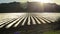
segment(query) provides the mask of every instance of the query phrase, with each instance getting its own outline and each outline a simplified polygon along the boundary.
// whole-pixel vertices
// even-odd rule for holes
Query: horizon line
[[[19,1],[15,1],[11,2],[6,2],[0,3],[1,4],[6,3],[10,3],[17,2]],[[25,3],[30,2],[28,1],[26,2],[18,2],[21,3]],[[54,3],[55,4],[60,5],[60,4]],[[37,2],[40,3],[42,2]],[[51,4],[53,4],[52,2]],[[44,4],[45,4],[45,3],[44,2]],[[46,2],[46,4],[47,4],[47,3]]]

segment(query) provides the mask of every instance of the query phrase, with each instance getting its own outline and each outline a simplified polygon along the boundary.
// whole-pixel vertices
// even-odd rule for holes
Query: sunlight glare
[[[52,0],[28,0],[31,2],[36,2],[47,3],[52,3]]]

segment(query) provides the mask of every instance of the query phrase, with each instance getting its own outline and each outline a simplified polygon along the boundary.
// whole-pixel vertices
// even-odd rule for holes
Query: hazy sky
[[[25,2],[29,0],[0,0],[0,3],[6,3],[15,1],[20,2]],[[55,3],[60,4],[60,0],[51,0]]]

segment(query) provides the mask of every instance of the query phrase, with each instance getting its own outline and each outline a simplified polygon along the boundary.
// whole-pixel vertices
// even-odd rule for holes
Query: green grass
[[[45,34],[60,34],[60,30],[58,31],[49,31],[42,33]]]

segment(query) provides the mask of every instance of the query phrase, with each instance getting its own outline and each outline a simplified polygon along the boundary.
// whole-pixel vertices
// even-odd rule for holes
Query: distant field
[[[39,16],[43,16],[44,17],[49,18],[53,20],[55,20],[60,17],[60,13],[0,13],[0,20],[7,18],[17,18],[19,16],[32,14]],[[52,18],[53,18],[54,19],[52,19]]]

